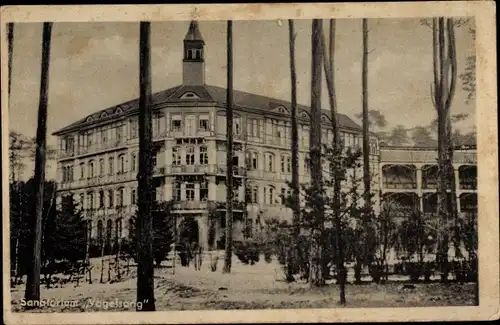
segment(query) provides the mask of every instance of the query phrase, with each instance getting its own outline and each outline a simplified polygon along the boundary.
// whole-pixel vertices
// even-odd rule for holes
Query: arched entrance
[[[186,217],[180,222],[179,227],[179,242],[181,243],[194,244],[198,244],[199,242],[199,226],[197,221],[192,217]]]

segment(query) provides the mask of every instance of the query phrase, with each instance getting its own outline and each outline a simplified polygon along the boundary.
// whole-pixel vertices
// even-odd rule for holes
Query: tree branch
[[[449,112],[456,88],[457,74],[457,64],[456,51],[455,36],[454,31],[453,18],[448,18],[447,26],[449,47],[448,48],[448,58],[451,65],[451,75],[450,86],[448,94],[445,105],[446,108]]]

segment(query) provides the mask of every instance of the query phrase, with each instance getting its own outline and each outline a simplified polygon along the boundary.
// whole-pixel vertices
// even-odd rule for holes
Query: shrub
[[[253,265],[259,261],[260,248],[258,244],[251,240],[246,240],[235,245],[235,254],[238,258],[243,264],[248,264]]]
[[[422,273],[422,265],[419,263],[412,262],[408,262],[406,265],[406,269],[408,274],[410,277],[410,281],[415,282],[417,282],[419,279]]]

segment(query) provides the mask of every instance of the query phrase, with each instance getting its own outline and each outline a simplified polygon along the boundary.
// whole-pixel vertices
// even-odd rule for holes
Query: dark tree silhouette
[[[228,21],[227,24],[227,108],[226,117],[227,121],[226,125],[227,129],[227,151],[226,155],[227,167],[226,202],[226,230],[225,251],[223,273],[231,273],[232,248],[233,242],[232,238],[233,228],[233,148],[233,60],[232,37],[232,21]]]
[[[45,177],[45,169],[46,155],[45,157],[47,125],[46,127],[48,99],[49,75],[50,50],[52,23],[46,21],[43,25],[42,46],[41,74],[40,95],[39,103],[36,142],[35,171],[34,178],[36,195],[35,202],[35,217],[31,225],[32,233],[31,233],[33,249],[31,253],[32,259],[32,264],[28,273],[25,295],[25,299],[28,301],[40,300],[40,280],[41,260],[43,204]]]
[[[141,309],[137,303],[137,311],[155,311],[154,284],[153,243],[152,217],[151,212],[153,200],[152,173],[152,161],[151,157],[152,147],[152,114],[151,97],[152,93],[151,84],[151,56],[150,33],[150,22],[140,22],[140,66],[140,87],[139,110],[139,171],[137,175],[139,200],[138,205],[137,232],[138,261],[137,292],[137,301],[143,305]]]

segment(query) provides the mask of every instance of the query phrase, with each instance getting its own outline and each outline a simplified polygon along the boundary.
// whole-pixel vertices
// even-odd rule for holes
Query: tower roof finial
[[[184,40],[191,41],[199,41],[204,42],[203,38],[199,30],[198,23],[197,21],[192,20],[190,24],[189,28]]]

